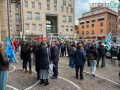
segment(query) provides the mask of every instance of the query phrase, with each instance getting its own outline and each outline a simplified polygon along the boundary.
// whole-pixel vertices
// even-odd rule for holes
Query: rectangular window
[[[39,3],[38,6],[39,9],[41,9],[41,3]]]
[[[96,10],[95,9],[94,14],[97,14],[103,12],[103,9],[98,9],[100,10]]]
[[[54,11],[57,11],[57,6],[54,6]]]
[[[71,31],[73,31],[73,26],[71,26]]]
[[[46,3],[50,3],[50,0],[46,0]]]
[[[92,27],[94,27],[94,24],[92,24]]]
[[[68,13],[68,7],[66,7],[66,13]]]
[[[100,26],[103,26],[103,22],[102,23],[101,21]]]
[[[28,1],[25,1],[25,7],[28,7]]]
[[[63,7],[61,7],[61,12],[63,12]]]
[[[109,14],[108,16],[108,21],[109,19]]]
[[[83,24],[82,29],[84,29],[84,25]]]
[[[40,20],[40,13],[36,13],[36,20]]]
[[[87,36],[89,33],[89,31],[86,31]]]
[[[111,15],[110,18],[111,20]]]
[[[116,27],[117,29],[117,25],[116,23]]]
[[[116,17],[116,21],[117,23],[117,19]]]
[[[16,21],[19,21],[19,14],[16,14]]]
[[[84,31],[82,31],[82,35],[84,35]]]
[[[39,24],[39,30],[42,30],[42,24]]]
[[[33,26],[33,30],[36,30],[36,24],[31,25]]]
[[[92,22],[95,22],[95,18],[96,17],[92,18]]]
[[[35,2],[32,2],[32,8],[35,8]]]
[[[63,6],[66,6],[66,0],[63,0]]]
[[[89,25],[86,25],[86,28],[89,28]]]
[[[72,22],[72,16],[69,16],[68,18],[68,22]]]
[[[66,16],[63,16],[63,22],[66,22]]]
[[[91,34],[94,34],[94,30],[92,30]]]
[[[112,25],[113,26],[114,26],[113,22]]]
[[[61,29],[61,31],[64,31],[64,26],[62,24]]]
[[[72,2],[73,1],[69,0],[68,5],[68,6],[72,6]]]
[[[118,33],[120,33],[120,30],[118,30]]]
[[[100,33],[103,33],[103,29],[100,29]]]
[[[73,8],[71,8],[71,13],[73,13]]]
[[[20,25],[16,25],[16,29],[17,31],[20,30]]]
[[[104,15],[102,16],[98,16],[98,21],[103,21],[104,19]]]
[[[57,4],[57,0],[54,0],[54,4]]]
[[[85,13],[84,16],[84,17],[92,15],[91,14],[91,12],[87,12],[89,13]]]
[[[32,12],[28,12],[28,19],[31,20],[32,18]]]
[[[112,30],[112,33],[114,33],[114,30]]]
[[[66,26],[66,31],[68,31],[68,26]]]
[[[80,24],[84,24],[84,20],[80,20]]]
[[[16,5],[16,10],[18,10],[18,5]]]
[[[86,19],[86,23],[90,23],[90,19]]]
[[[50,10],[50,6],[51,5],[47,4],[47,10]]]
[[[29,30],[29,24],[26,24],[26,30]]]

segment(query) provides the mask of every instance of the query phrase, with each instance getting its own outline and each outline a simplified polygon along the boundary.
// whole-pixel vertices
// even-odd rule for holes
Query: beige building
[[[20,33],[21,31],[23,34],[23,39],[30,39],[28,40],[34,39],[35,41],[36,37],[38,37],[42,36],[45,37],[51,33],[53,37],[58,38],[60,33],[61,33],[62,37],[67,38],[69,39],[74,38],[74,0],[11,0],[10,7],[10,24],[11,38],[13,39],[17,38],[19,39],[21,38]]]
[[[8,32],[9,34],[9,29],[8,16],[9,15],[8,12],[7,6],[9,6],[8,3],[9,5],[9,1],[7,0],[0,0],[0,41],[1,41],[5,42],[3,43],[6,44],[6,36],[9,36]]]

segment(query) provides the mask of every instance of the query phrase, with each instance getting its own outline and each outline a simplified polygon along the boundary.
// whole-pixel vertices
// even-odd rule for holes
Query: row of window
[[[103,29],[100,29],[100,33],[102,34],[103,33]],[[93,31],[92,29],[91,34],[94,34],[94,30]],[[86,31],[87,36],[89,33],[89,31]],[[82,35],[84,35],[84,31],[82,31]]]
[[[64,31],[64,25],[61,26],[61,31]],[[70,32],[71,31],[73,31],[73,26],[70,26]],[[66,26],[66,31],[68,31],[69,27],[69,26]]]
[[[102,16],[98,16],[97,19],[98,21],[102,21],[106,18],[105,17],[103,14]],[[92,17],[94,18],[91,18],[91,22],[96,22],[96,17]],[[80,24],[84,24],[85,22],[85,20],[80,20]],[[90,23],[90,18],[88,19],[86,19],[86,23]],[[117,22],[117,18],[115,19],[115,17],[113,15],[112,18],[114,20],[116,20],[116,22]],[[109,14],[108,16],[108,21],[109,19]],[[111,19],[111,15],[110,18]]]
[[[72,16],[68,16],[68,22],[72,22]],[[63,15],[63,22],[66,22],[66,17],[67,16]]]
[[[68,6],[72,6],[72,0],[68,0]],[[66,6],[66,0],[63,0],[63,6]],[[53,0],[53,4],[57,4],[57,0]],[[50,3],[51,0],[46,0],[46,3]],[[34,1],[38,1],[40,0],[36,0]]]
[[[115,19],[115,16],[108,15],[108,21],[109,19],[116,20],[116,23],[118,18]]]
[[[103,9],[98,9],[100,10],[95,10],[93,13],[96,14],[103,12]],[[85,13],[84,16],[84,17],[92,15],[92,13],[93,12],[87,12],[89,13]]]
[[[98,18],[98,21],[103,21],[104,19],[104,15],[102,16],[98,16],[97,20]],[[96,20],[96,18],[94,16],[92,19],[91,17],[91,22],[95,22]],[[85,20],[80,20],[80,24],[84,24],[85,22]],[[90,19],[86,19],[86,23],[90,23]]]
[[[36,24],[32,24],[32,30],[36,30]],[[42,24],[38,24],[39,30],[42,30]],[[29,24],[26,24],[26,30],[29,30]]]

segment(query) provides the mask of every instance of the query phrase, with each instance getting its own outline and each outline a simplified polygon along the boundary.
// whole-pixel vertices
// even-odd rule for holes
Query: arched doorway
[[[46,22],[46,35],[49,33],[53,33],[53,22],[51,20],[47,19]]]

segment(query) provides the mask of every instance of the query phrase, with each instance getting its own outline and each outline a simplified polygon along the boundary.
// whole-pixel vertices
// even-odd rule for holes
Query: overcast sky
[[[82,17],[82,13],[89,12],[90,10],[90,5],[89,4],[101,2],[99,3],[106,3],[104,2],[109,3],[112,1],[115,1],[115,3],[119,3],[118,0],[75,0],[75,25],[78,25],[78,18],[81,18]],[[118,12],[118,8],[110,8],[116,12]]]

